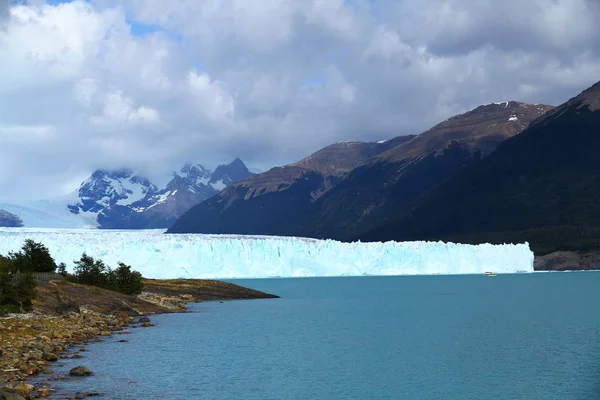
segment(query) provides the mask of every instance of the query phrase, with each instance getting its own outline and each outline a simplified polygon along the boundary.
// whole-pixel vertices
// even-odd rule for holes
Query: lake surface
[[[81,360],[64,360],[52,368],[57,374],[67,374],[69,368],[81,364],[91,368],[96,376],[56,384],[60,391],[101,392],[101,398],[122,399],[524,399],[595,399],[600,393],[600,273],[537,273],[496,276],[430,276],[241,280],[236,283],[280,295],[282,299],[201,303],[191,307],[192,313],[152,317],[156,327],[130,330],[135,334],[108,338],[105,343],[91,344]],[[116,343],[124,337],[129,343]]]

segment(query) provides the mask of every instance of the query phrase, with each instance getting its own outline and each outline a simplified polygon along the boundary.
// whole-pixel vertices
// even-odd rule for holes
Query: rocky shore
[[[560,251],[541,256],[536,256],[534,262],[534,271],[587,271],[600,270],[600,252],[596,251],[584,252]]]
[[[201,300],[271,298],[276,296],[221,282],[196,280],[190,282],[179,281],[155,281],[148,285],[148,290],[137,296],[129,296],[103,289],[60,281],[54,281],[38,285],[34,312],[26,314],[13,314],[0,317],[0,400],[16,400],[42,398],[52,398],[56,391],[51,386],[52,381],[70,379],[64,376],[53,376],[52,363],[62,358],[81,358],[80,351],[85,351],[84,345],[115,334],[125,335],[131,333],[124,329],[128,327],[149,327],[153,326],[148,316],[159,313],[185,312],[187,303]],[[48,374],[47,384],[39,384],[35,387],[27,382],[32,376]],[[93,373],[82,365],[71,371],[71,375],[86,376]],[[73,399],[91,397],[96,393],[79,393],[69,397]],[[72,346],[79,346],[74,352]]]

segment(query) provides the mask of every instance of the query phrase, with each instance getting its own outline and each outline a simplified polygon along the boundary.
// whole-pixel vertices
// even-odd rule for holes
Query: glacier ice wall
[[[119,260],[131,265],[145,276],[152,278],[239,278],[329,276],[387,275],[458,274],[482,273],[486,271],[509,273],[520,271],[533,272],[533,254],[527,244],[505,245],[482,244],[477,246],[437,242],[342,243],[337,241],[284,237],[182,234],[163,234],[163,230],[138,230],[134,231],[16,228],[2,228],[0,232],[0,254],[5,255],[10,251],[18,251],[27,237],[40,242],[48,247],[57,262],[65,262],[70,269],[83,252],[100,259],[113,268]]]

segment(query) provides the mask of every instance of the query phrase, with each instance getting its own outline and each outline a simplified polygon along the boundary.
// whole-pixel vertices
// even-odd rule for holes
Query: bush
[[[134,295],[141,293],[143,286],[142,275],[137,271],[133,271],[130,266],[120,262],[118,268],[109,272],[109,284],[111,289],[125,294]]]
[[[0,256],[0,312],[4,313],[9,312],[30,311],[32,308],[32,302],[36,295],[35,289],[36,283],[34,275],[30,272],[23,273],[18,271],[16,267],[10,258]]]

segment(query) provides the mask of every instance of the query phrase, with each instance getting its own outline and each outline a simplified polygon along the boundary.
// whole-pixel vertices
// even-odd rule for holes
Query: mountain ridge
[[[341,142],[324,148],[295,163],[273,169],[232,186],[215,197],[192,208],[169,229],[168,233],[200,233],[257,234],[330,238],[343,240],[365,227],[359,225],[373,223],[379,218],[385,218],[393,212],[398,201],[404,204],[440,183],[465,166],[486,156],[503,140],[520,132],[534,119],[552,107],[544,105],[529,105],[517,102],[506,102],[505,105],[485,105],[449,119],[416,136],[398,137],[382,143]]]
[[[600,160],[595,153],[600,146],[600,81],[578,95],[533,121],[525,131],[501,144],[490,156],[460,173],[426,195],[409,210],[405,210],[383,224],[355,237],[363,241],[394,240],[447,240],[471,243],[489,242],[496,243],[528,241],[537,256],[560,250],[585,251],[600,248],[600,213],[595,206],[600,199]]]

